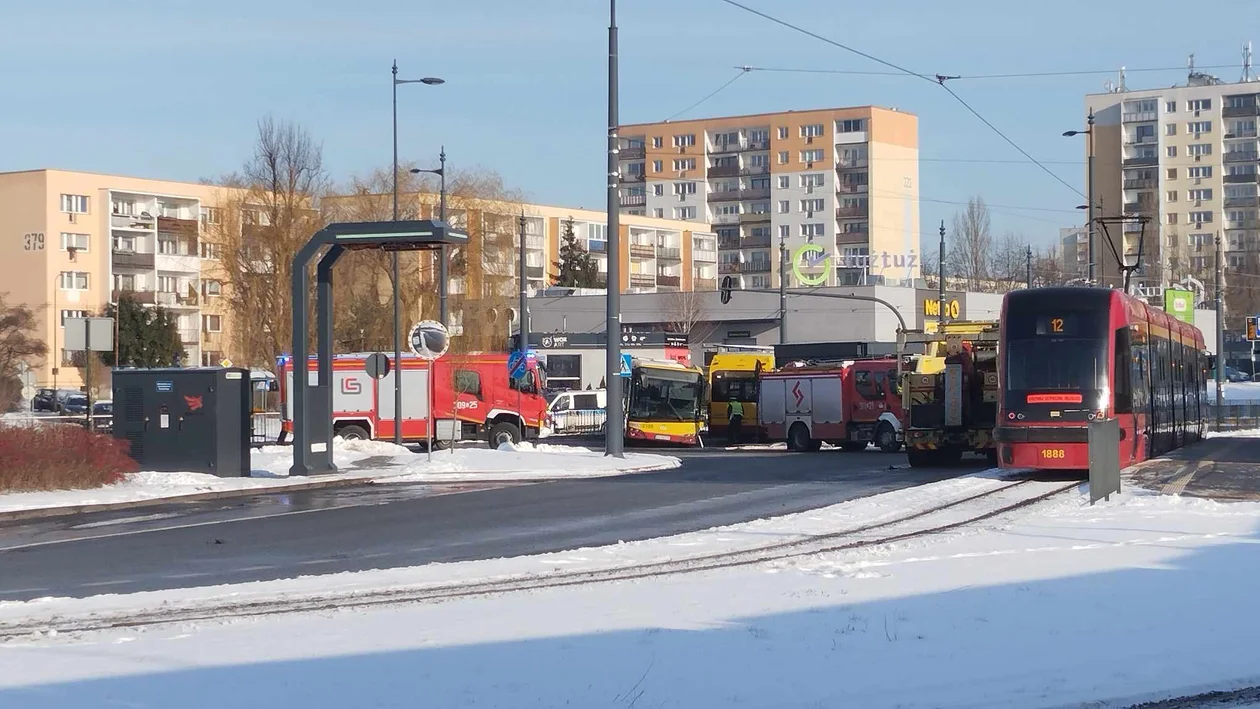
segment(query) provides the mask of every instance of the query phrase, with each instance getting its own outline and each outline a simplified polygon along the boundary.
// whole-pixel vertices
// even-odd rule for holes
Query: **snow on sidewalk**
[[[307,477],[290,477],[288,472],[292,462],[292,447],[275,445],[253,450],[250,477],[220,478],[209,474],[185,472],[139,472],[114,485],[91,489],[0,494],[0,514],[25,510],[136,502],[198,494],[249,490],[261,492],[314,482],[357,480],[365,482],[490,482],[506,480],[533,480],[606,476],[638,471],[667,469],[680,466],[678,457],[649,454],[627,454],[624,459],[607,458],[601,452],[575,447],[524,443],[493,450],[486,448],[462,448],[434,452],[430,464],[427,455],[382,441],[344,440],[334,439],[333,454],[339,473]]]

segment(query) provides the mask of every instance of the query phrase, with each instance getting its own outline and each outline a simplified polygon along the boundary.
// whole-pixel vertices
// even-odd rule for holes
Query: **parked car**
[[[46,411],[55,413],[59,411],[59,405],[66,397],[80,393],[73,390],[45,388],[40,388],[32,401],[32,410],[37,412],[42,411]]]
[[[88,405],[87,396],[80,394],[76,394],[65,398],[61,403],[59,412],[63,415],[82,415],[86,414]]]
[[[597,390],[576,390],[562,391],[554,394],[549,402],[547,411],[552,431],[556,435],[585,433],[596,433],[602,430],[606,421],[607,392],[603,389]]]
[[[106,432],[112,430],[112,400],[103,400],[93,403],[93,429]]]

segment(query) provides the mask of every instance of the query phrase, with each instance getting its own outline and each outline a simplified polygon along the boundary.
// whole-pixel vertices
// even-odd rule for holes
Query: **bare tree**
[[[934,249],[922,253],[920,264],[920,272],[927,288],[939,288],[939,275],[940,268],[939,251]]]
[[[1075,275],[1065,270],[1061,255],[1054,245],[1045,250],[1034,254],[1033,265],[1033,285],[1039,287],[1056,286],[1063,285]]]
[[[1026,240],[1010,232],[1006,232],[993,246],[989,255],[988,272],[994,287],[1000,290],[1006,290],[1016,284],[1026,282],[1029,245]]]
[[[699,345],[713,335],[717,328],[716,324],[708,319],[708,312],[705,306],[705,294],[691,290],[668,293],[665,297],[664,314],[667,319],[666,325],[671,331],[686,334],[691,346]]]
[[[963,279],[968,290],[979,290],[982,284],[989,279],[989,256],[992,246],[991,222],[988,210],[981,196],[970,199],[965,210],[954,216],[952,233],[947,256],[947,268],[950,275]]]
[[[292,340],[290,284],[293,258],[309,237],[325,225],[318,206],[329,185],[322,161],[322,148],[300,125],[267,117],[258,122],[255,152],[238,173],[222,178],[217,224],[208,226],[206,237],[219,245],[224,296],[234,338],[232,353],[246,364],[271,368],[278,354],[290,349]]]
[[[0,294],[0,411],[10,411],[20,401],[22,384],[19,377],[19,364],[24,362],[29,366],[35,366],[47,353],[47,345],[36,336],[37,324],[35,315],[31,309],[21,305],[8,305],[5,301],[5,294]]]

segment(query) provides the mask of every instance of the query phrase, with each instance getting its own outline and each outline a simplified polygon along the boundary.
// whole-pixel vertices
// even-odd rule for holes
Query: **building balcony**
[[[734,177],[740,175],[740,169],[738,165],[718,165],[707,168],[706,175],[709,178],[713,178]]]
[[[765,151],[769,150],[770,145],[768,140],[748,140],[740,146],[739,150],[744,151]]]
[[[147,218],[135,215],[128,215],[112,214],[110,224],[112,229],[133,230],[151,232],[156,224],[151,216]]]
[[[729,213],[725,214],[714,214],[711,223],[714,225],[731,225],[740,223],[740,215],[736,213]]]
[[[1229,131],[1224,134],[1224,139],[1253,139],[1257,137],[1257,130],[1253,128],[1244,129]]]
[[[153,270],[155,267],[155,255],[151,253],[141,253],[133,251],[128,251],[114,250],[112,253],[112,263],[115,268],[128,268],[148,270]]]
[[[668,287],[679,287],[681,284],[681,277],[677,275],[667,275],[658,273],[656,277],[656,285]]]
[[[755,212],[743,213],[739,215],[739,221],[741,224],[770,222],[772,218],[771,212]]]
[[[527,279],[534,279],[536,280],[545,278],[545,268],[541,266],[529,266],[527,265],[525,269]]]
[[[1222,116],[1227,118],[1232,117],[1245,117],[1260,116],[1260,104],[1255,105],[1239,106],[1235,107],[1227,106],[1222,108]]]
[[[718,238],[718,247],[723,250],[740,249],[740,240],[739,236],[731,237],[723,236]]]
[[[1260,152],[1256,151],[1242,150],[1226,151],[1222,157],[1224,163],[1249,162],[1254,162],[1260,159]]]
[[[677,261],[681,260],[681,247],[666,247],[658,246],[656,249],[656,258],[664,260]]]
[[[742,176],[752,176],[769,174],[770,170],[769,165],[763,166],[752,166],[744,167],[739,170],[739,174]]]
[[[1156,180],[1152,178],[1143,178],[1139,179],[1125,179],[1123,182],[1123,189],[1128,190],[1143,190],[1154,189],[1156,186]]]
[[[707,278],[693,277],[693,290],[698,291],[711,291],[717,289],[717,280]]]
[[[622,195],[620,198],[620,207],[638,207],[645,206],[646,202],[646,195],[638,194],[633,195]]]
[[[1248,207],[1252,207],[1257,206],[1258,202],[1257,196],[1234,197],[1225,197],[1223,204],[1225,208]]]
[[[708,193],[706,200],[711,203],[714,202],[737,201],[741,198],[739,190],[723,190]]]
[[[855,159],[849,158],[842,158],[837,161],[836,168],[838,172],[861,169],[865,169],[869,167],[869,160],[866,158]]]
[[[182,273],[200,273],[200,260],[199,256],[193,255],[177,255],[160,253],[155,255],[155,266],[158,271]]]
[[[645,146],[639,145],[635,146],[630,146],[619,148],[619,159],[624,160],[641,160],[645,158]]]
[[[836,219],[860,218],[864,218],[868,216],[869,208],[867,205],[858,206],[840,207],[836,208]]]
[[[1153,135],[1143,135],[1141,136],[1126,136],[1124,140],[1124,145],[1130,145],[1153,144],[1158,142],[1157,136]]]
[[[738,264],[740,268],[739,273],[766,273],[771,271],[772,267],[770,262],[758,260]]]
[[[1156,111],[1142,111],[1140,112],[1126,112],[1122,113],[1122,123],[1152,122],[1158,119]]]
[[[747,189],[740,189],[739,196],[741,200],[765,200],[769,198],[771,192],[769,188],[751,188]]]
[[[836,188],[836,193],[840,195],[864,194],[869,191],[869,184],[838,184]]]
[[[1153,213],[1156,209],[1156,205],[1150,202],[1138,201],[1140,202],[1135,202],[1125,203],[1123,207],[1125,213],[1131,214],[1148,213]]]
[[[180,219],[168,217],[157,217],[157,230],[162,233],[196,237],[199,232],[199,221],[195,219]]]
[[[645,175],[642,173],[632,173],[628,174],[622,174],[618,180],[622,183],[638,183],[645,182]]]
[[[1158,164],[1159,160],[1158,156],[1143,156],[1139,157],[1126,158],[1122,162],[1123,167],[1154,166]]]
[[[607,241],[587,241],[587,250],[592,253],[600,253],[598,254],[606,253],[607,249]]]
[[[770,235],[750,235],[742,237],[735,248],[767,248],[771,246],[772,238]]]
[[[712,250],[697,249],[693,251],[692,261],[710,263],[716,262],[717,258],[717,250]]]
[[[199,344],[201,332],[195,328],[179,328],[178,330],[181,342],[185,344]]]
[[[866,241],[869,237],[869,229],[851,229],[837,232],[837,240],[844,238],[850,240],[855,240]]]
[[[629,246],[629,252],[632,257],[647,258],[655,258],[656,254],[655,246],[651,244],[641,244],[631,243]]]
[[[137,303],[145,305],[155,305],[157,293],[153,291],[149,291],[128,289],[116,289],[111,292],[111,301],[117,303],[124,294]]]
[[[1257,183],[1257,174],[1252,173],[1250,174],[1223,175],[1223,182],[1226,184],[1234,184]]]
[[[649,274],[630,273],[630,287],[648,288],[655,287],[657,284],[656,278]]]

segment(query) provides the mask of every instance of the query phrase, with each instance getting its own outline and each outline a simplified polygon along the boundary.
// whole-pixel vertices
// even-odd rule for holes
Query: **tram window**
[[[1127,327],[1115,330],[1114,357],[1114,371],[1115,375],[1114,390],[1114,413],[1119,414],[1127,414],[1133,412],[1133,396],[1131,378],[1132,367],[1130,363],[1132,359],[1130,333]]]

